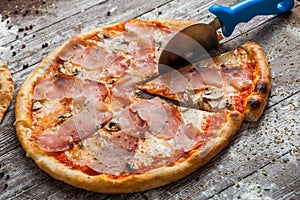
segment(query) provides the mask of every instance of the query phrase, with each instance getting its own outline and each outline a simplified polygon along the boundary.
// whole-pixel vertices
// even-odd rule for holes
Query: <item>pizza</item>
[[[0,124],[5,114],[13,98],[14,84],[11,74],[8,68],[0,61]]]
[[[17,96],[15,125],[18,137],[28,156],[32,158],[39,167],[55,178],[77,187],[101,193],[126,193],[146,190],[168,184],[186,176],[204,165],[227,145],[231,137],[238,131],[244,120],[254,121],[259,119],[267,102],[270,89],[270,74],[267,60],[261,47],[256,43],[248,42],[231,51],[183,68],[178,71],[172,71],[149,81],[153,77],[158,73],[157,61],[162,48],[171,37],[182,28],[195,23],[190,21],[180,21],[169,19],[144,20],[140,19],[133,19],[127,21],[105,26],[70,38],[66,43],[49,54],[29,76],[22,86]]]

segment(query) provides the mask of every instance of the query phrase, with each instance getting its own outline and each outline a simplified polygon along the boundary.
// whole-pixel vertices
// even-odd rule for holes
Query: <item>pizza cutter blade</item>
[[[209,24],[199,23],[186,27],[174,35],[167,43],[164,47],[160,55],[158,62],[158,68],[159,74],[163,74],[171,70],[177,70],[191,63],[192,64],[202,59],[210,57],[208,52],[214,49],[218,46],[218,36],[216,32],[219,28],[222,28],[222,32],[225,37],[229,37],[232,33],[236,25],[242,22],[247,22],[254,17],[258,15],[268,15],[279,14],[290,11],[294,5],[294,0],[243,0],[229,7],[227,7],[216,4],[209,8],[209,11],[217,17]]]

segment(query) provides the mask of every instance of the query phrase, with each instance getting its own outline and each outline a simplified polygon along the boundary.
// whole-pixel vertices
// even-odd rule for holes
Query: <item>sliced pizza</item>
[[[188,67],[184,69],[181,76],[188,77],[183,89],[177,87],[175,91],[172,84],[164,83],[162,88],[158,83],[159,79],[148,83],[141,89],[141,83],[158,73],[157,60],[162,46],[177,31],[193,22],[170,20],[146,20],[135,19],[104,27],[73,37],[63,45],[48,55],[30,75],[22,86],[17,96],[15,125],[18,137],[28,156],[32,158],[38,166],[57,179],[78,187],[98,192],[109,193],[125,193],[146,190],[167,184],[184,177],[199,168],[221,151],[241,126],[245,117],[250,120],[258,119],[266,102],[269,91],[269,71],[266,59],[260,47],[253,43],[246,43],[235,56],[243,60],[245,51],[250,57],[249,69],[244,70],[244,66],[229,66],[230,56],[219,57],[216,65],[221,67],[205,68],[196,72]],[[209,104],[208,99],[216,99],[220,105],[223,98],[228,96],[223,86],[228,84],[223,80],[225,76],[241,78],[239,73],[245,73],[248,79],[236,86],[243,87],[247,84],[244,95],[242,89],[237,89],[229,83],[234,102],[217,109]],[[176,99],[188,89],[194,90],[191,102],[203,102],[209,107],[203,110],[174,104],[169,100]],[[199,77],[208,72],[220,74],[220,87],[206,82],[193,82],[193,77]],[[211,87],[225,94],[217,98],[208,97],[203,101]],[[142,89],[146,90],[150,95],[146,99],[136,93]],[[197,88],[200,83],[206,85],[204,90]],[[163,93],[160,87],[167,91]]]

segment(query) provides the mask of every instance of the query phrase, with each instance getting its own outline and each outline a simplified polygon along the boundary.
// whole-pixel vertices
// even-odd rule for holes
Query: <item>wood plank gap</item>
[[[158,8],[160,8],[166,5],[167,4],[168,4],[174,1],[175,0],[171,0],[171,1],[166,2],[162,4],[161,5],[147,11],[148,12],[142,13],[140,14],[135,17],[136,18],[138,18],[143,17],[141,16],[148,14],[146,13],[151,13],[152,12]]]

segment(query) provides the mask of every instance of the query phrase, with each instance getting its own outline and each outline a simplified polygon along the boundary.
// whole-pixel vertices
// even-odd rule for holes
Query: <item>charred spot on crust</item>
[[[252,107],[251,108],[255,109],[259,108],[261,104],[259,100],[252,98],[248,100],[248,104]]]
[[[258,82],[255,87],[255,92],[260,92],[264,94],[267,94],[268,92],[268,88],[266,83],[264,82]]]
[[[238,112],[233,112],[232,114],[231,112],[231,117],[234,118],[238,117]]]

